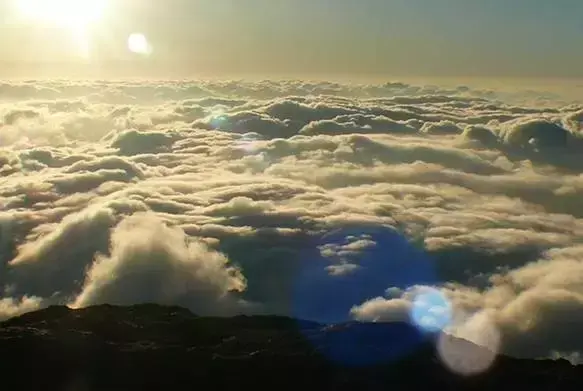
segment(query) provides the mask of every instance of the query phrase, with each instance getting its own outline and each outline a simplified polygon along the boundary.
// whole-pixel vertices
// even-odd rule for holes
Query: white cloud
[[[238,269],[227,265],[228,259],[222,254],[208,248],[205,243],[189,239],[179,227],[171,228],[160,221],[154,214],[135,214],[120,222],[111,235],[111,256],[98,255],[95,261],[88,270],[84,285],[73,303],[74,308],[97,304],[123,304],[144,303],[181,304],[206,313],[222,313],[221,301],[227,301],[229,292],[239,292],[245,289],[246,281]],[[236,303],[228,303],[234,307]]]
[[[287,82],[77,83],[56,82],[3,84],[0,106],[0,196],[3,202],[0,217],[0,316],[7,317],[48,304],[65,303],[80,306],[104,302],[123,303],[154,301],[184,305],[202,314],[280,313],[329,321],[354,317],[365,320],[408,320],[412,304],[406,289],[416,285],[437,285],[458,312],[488,315],[488,322],[501,333],[501,350],[535,356],[583,350],[583,340],[572,332],[582,326],[583,274],[580,264],[583,232],[583,183],[581,106],[532,106],[532,95],[504,103],[493,93],[468,89],[440,89],[399,84],[353,86],[330,83]]]

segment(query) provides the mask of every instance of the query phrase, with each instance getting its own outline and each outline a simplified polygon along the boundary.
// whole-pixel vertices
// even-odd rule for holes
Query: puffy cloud
[[[124,304],[149,301],[183,305],[201,314],[276,313],[329,322],[351,319],[384,321],[417,320],[427,326],[448,320],[447,331],[479,343],[482,335],[495,335],[496,349],[529,356],[543,356],[559,352],[575,357],[583,350],[583,341],[575,332],[581,325],[582,281],[583,187],[581,105],[541,105],[534,94],[509,96],[464,87],[450,89],[394,83],[379,85],[349,85],[300,81],[222,82],[49,82],[2,83],[0,109],[0,317],[7,317],[55,303],[83,306],[106,302]],[[449,304],[430,309],[426,303],[445,298]],[[415,299],[426,294],[423,306]]]
[[[24,296],[20,300],[16,300],[13,298],[4,298],[0,300],[0,313],[5,317],[11,317],[20,315],[24,313],[32,311],[37,310],[41,308],[42,300],[37,297],[31,297]]]
[[[88,270],[84,285],[72,306],[79,307],[103,303],[118,304],[148,303],[179,304],[207,313],[219,314],[224,310],[221,301],[228,299],[229,292],[234,291],[239,292],[245,289],[246,281],[238,269],[232,266],[227,266],[228,260],[224,255],[210,249],[204,242],[191,240],[179,227],[168,227],[154,215],[135,214],[120,222],[111,235],[111,247],[109,256],[99,255]]]

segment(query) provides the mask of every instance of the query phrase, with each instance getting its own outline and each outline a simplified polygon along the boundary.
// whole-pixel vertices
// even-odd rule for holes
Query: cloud
[[[526,356],[571,355],[583,351],[583,341],[575,331],[583,325],[582,310],[583,165],[582,160],[581,105],[539,104],[534,94],[508,96],[464,87],[451,89],[395,83],[362,85],[299,81],[223,82],[46,82],[2,83],[0,109],[0,318],[56,303],[83,306],[106,302],[122,304],[150,301],[183,305],[201,314],[276,313],[329,322],[345,320],[412,321],[412,312],[428,328],[450,320],[448,332],[476,341],[485,326],[492,332],[499,350]],[[447,298],[447,305],[421,305],[412,292],[431,292],[425,299]]]
[[[121,221],[112,232],[110,256],[98,255],[86,274],[85,282],[80,293],[72,304],[75,308],[104,303],[127,305],[135,303],[145,303],[180,304],[205,313],[220,313],[230,291],[239,292],[245,290],[246,284],[244,277],[236,267],[227,266],[228,260],[224,255],[210,249],[203,241],[193,241],[178,227],[169,227],[160,221],[155,215],[135,214]]]

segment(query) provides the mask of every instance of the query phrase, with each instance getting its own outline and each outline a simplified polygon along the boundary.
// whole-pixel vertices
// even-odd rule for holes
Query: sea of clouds
[[[451,89],[395,83],[364,85],[293,81],[105,82],[30,81],[0,83],[0,319],[53,304],[80,307],[103,303],[124,304],[151,302],[184,305],[199,314],[225,315],[274,313],[327,322],[352,319],[377,321],[410,320],[415,306],[415,291],[439,292],[451,307],[446,324],[464,317],[462,336],[482,335],[493,330],[500,336],[500,350],[534,357],[583,351],[583,258],[583,105],[557,101],[543,92],[508,95],[463,86]]]

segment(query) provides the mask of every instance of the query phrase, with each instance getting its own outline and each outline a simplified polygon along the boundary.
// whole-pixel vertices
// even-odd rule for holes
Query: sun
[[[19,11],[22,16],[32,22],[47,24],[52,24],[60,27],[81,28],[85,28],[101,19],[108,4],[108,0],[15,0]]]
[[[74,44],[79,55],[87,60],[90,56],[90,45],[93,28],[97,24],[103,19],[105,12],[109,5],[109,0],[14,0],[20,17],[27,23],[38,25],[49,26],[68,30],[71,39]]]

